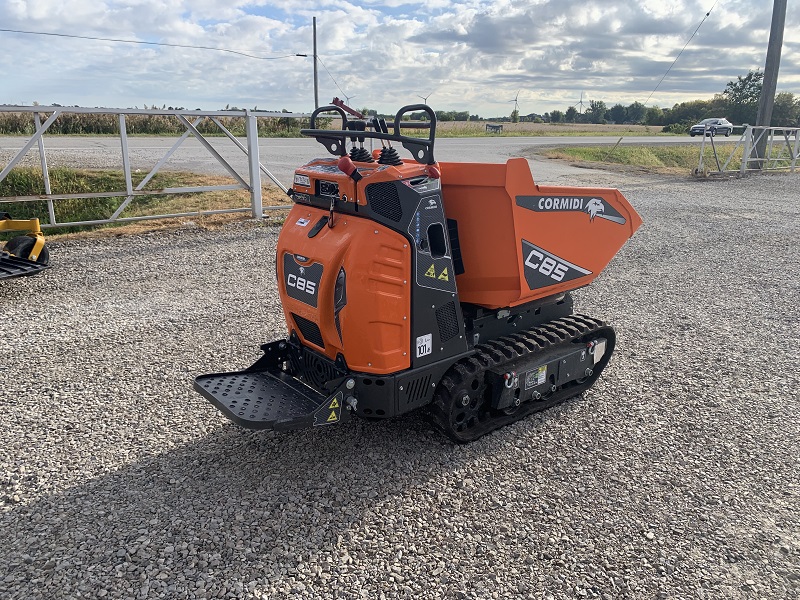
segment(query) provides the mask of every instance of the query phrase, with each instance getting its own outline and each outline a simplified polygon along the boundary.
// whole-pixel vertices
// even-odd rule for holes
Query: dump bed
[[[527,161],[522,158],[513,158],[505,164],[439,163],[446,218],[456,220],[464,271],[456,277],[460,301],[492,308],[513,306],[587,285],[598,275],[642,223],[641,218],[618,190],[611,188],[540,186],[534,183]]]

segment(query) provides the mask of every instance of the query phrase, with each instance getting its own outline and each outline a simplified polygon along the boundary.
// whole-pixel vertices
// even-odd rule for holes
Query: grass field
[[[594,124],[562,123],[543,123],[523,122],[519,123],[484,121],[467,122],[461,121],[438,121],[436,132],[437,137],[507,137],[530,136],[534,137],[563,136],[647,136],[661,134],[661,126]],[[403,129],[403,135],[423,137],[427,136],[427,129]],[[486,124],[503,125],[503,134],[486,133]],[[340,120],[334,119],[330,126],[331,130],[341,128]],[[391,132],[392,124],[388,123]]]
[[[696,145],[673,145],[665,146],[643,145],[622,145],[615,148],[607,146],[564,147],[545,151],[541,154],[551,158],[640,168],[656,172],[689,174],[699,165],[700,147]],[[721,143],[717,142],[717,154],[721,162],[727,159],[736,143]],[[708,144],[704,153],[704,163],[706,167],[716,169],[713,150]],[[741,163],[742,150],[740,147],[727,169],[738,169]]]
[[[557,123],[540,123],[525,122],[521,123],[496,123],[503,126],[503,136],[533,136],[537,137],[556,136],[647,136],[659,134],[661,130],[661,126],[629,125],[616,125]],[[494,137],[499,134],[486,134],[486,122],[455,122],[449,121],[437,123],[437,134],[447,137],[480,136]]]

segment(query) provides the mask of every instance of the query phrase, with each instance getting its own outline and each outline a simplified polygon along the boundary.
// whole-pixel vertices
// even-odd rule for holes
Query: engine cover
[[[280,235],[277,248],[278,283],[288,330],[295,331],[303,342],[334,361],[339,355],[345,357],[349,369],[371,373],[390,373],[407,369],[410,365],[411,315],[411,263],[409,243],[403,236],[370,220],[352,215],[336,214],[334,227],[328,227],[329,212],[319,208],[297,204],[291,210]]]

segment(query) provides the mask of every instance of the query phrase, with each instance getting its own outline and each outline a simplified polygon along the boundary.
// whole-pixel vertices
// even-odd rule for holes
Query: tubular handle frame
[[[310,128],[300,130],[302,135],[314,138],[325,147],[328,152],[335,156],[346,156],[346,138],[357,138],[362,141],[367,138],[399,142],[405,148],[410,151],[414,159],[420,164],[435,164],[434,153],[434,147],[436,124],[436,115],[430,107],[424,104],[415,104],[402,107],[395,116],[393,127],[395,132],[391,134],[385,130],[385,122],[375,117],[370,118],[365,124],[372,126],[375,130],[356,131],[347,129],[348,121],[345,111],[335,105],[320,107],[313,112],[310,119]],[[336,112],[342,120],[343,129],[339,130],[316,129],[316,120],[319,114],[328,112]],[[426,122],[403,122],[402,117],[406,113],[420,110],[425,112],[430,120]],[[429,129],[428,138],[420,138],[405,136],[400,131],[404,128]]]

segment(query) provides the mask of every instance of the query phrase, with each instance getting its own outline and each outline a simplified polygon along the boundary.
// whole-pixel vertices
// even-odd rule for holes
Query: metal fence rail
[[[800,148],[800,128],[754,126],[746,125],[743,133],[732,149],[725,148],[722,157],[715,142],[715,136],[706,134],[702,141],[698,166],[693,173],[697,176],[717,176],[721,175],[738,176],[745,176],[750,173],[787,170],[793,173],[797,166]],[[705,164],[704,155],[707,142],[712,147],[714,162],[709,169]],[[737,153],[741,148],[741,159],[738,168],[732,168]]]
[[[24,107],[20,106],[0,107],[0,113],[32,113],[36,132],[0,172],[1,183],[33,147],[37,145],[45,193],[41,195],[27,196],[0,197],[0,207],[5,203],[29,202],[47,200],[48,220],[42,223],[42,228],[90,225],[227,213],[248,212],[255,218],[261,218],[265,210],[285,208],[290,205],[264,207],[262,201],[262,173],[285,192],[287,188],[261,163],[259,155],[258,120],[264,118],[308,118],[308,114],[242,110],[210,111],[122,109],[107,109],[48,106]],[[60,115],[74,113],[117,115],[118,120],[121,157],[126,190],[122,191],[70,194],[56,194],[52,193],[45,143],[45,134]],[[152,190],[144,189],[169,159],[190,136],[197,140],[206,150],[228,173],[236,183],[228,185],[175,187]],[[131,163],[128,142],[127,115],[173,116],[185,129],[183,133],[136,186],[132,184]],[[216,191],[225,191],[245,189],[250,193],[250,207],[128,217],[120,216],[137,196],[153,196]],[[96,220],[59,222],[56,217],[54,203],[62,199],[120,198],[120,203],[110,217]],[[222,134],[247,157],[247,174],[240,174],[214,147],[197,127],[206,119],[216,124],[217,132]],[[245,121],[246,143],[242,143],[221,121],[223,117],[241,117]]]

